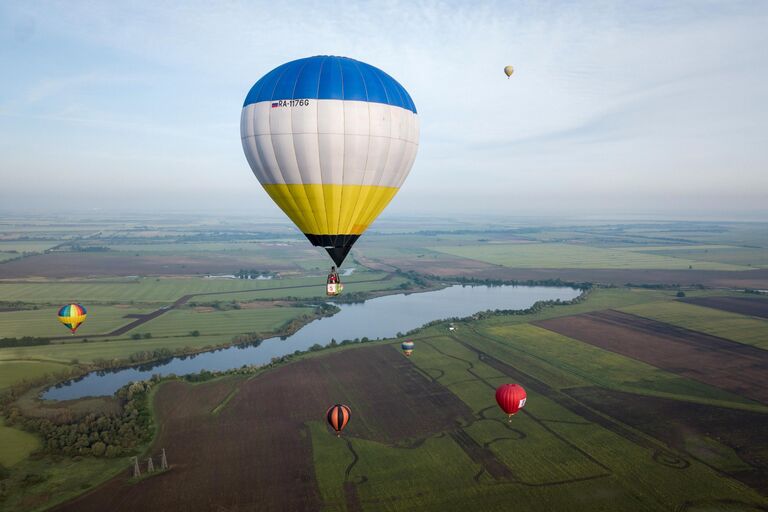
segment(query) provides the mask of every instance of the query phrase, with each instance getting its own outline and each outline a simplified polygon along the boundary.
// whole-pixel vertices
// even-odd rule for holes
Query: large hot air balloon
[[[57,314],[60,322],[70,329],[73,335],[74,335],[79,326],[86,320],[87,310],[82,305],[75,303],[71,303],[60,308]]]
[[[414,347],[414,342],[412,341],[406,341],[402,342],[401,347],[405,356],[410,357],[412,354]]]
[[[504,72],[508,79],[509,79],[514,72],[514,70],[513,66],[509,65],[508,65],[504,67]]]
[[[508,414],[510,421],[512,416],[525,406],[527,395],[523,387],[517,384],[505,384],[497,388],[495,395],[496,401],[503,411]]]
[[[241,117],[241,138],[246,157],[253,172],[268,194],[314,245],[325,248],[337,266],[341,265],[353,244],[389,203],[403,183],[413,164],[418,149],[419,125],[416,108],[409,94],[396,80],[376,67],[346,57],[316,56],[292,61],[275,68],[255,83],[245,99]]]
[[[349,420],[351,415],[351,410],[348,406],[341,404],[336,404],[327,411],[326,415],[327,421],[331,427],[335,430],[338,436],[340,436],[341,432],[345,427]]]

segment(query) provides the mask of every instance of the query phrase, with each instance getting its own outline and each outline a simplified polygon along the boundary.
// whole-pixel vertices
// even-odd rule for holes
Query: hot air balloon
[[[332,428],[336,431],[338,437],[340,436],[341,432],[345,427],[349,420],[351,415],[351,410],[348,406],[341,404],[336,404],[327,411],[326,415],[327,421]]]
[[[509,65],[508,65],[504,67],[504,72],[506,75],[509,79],[514,72],[514,70],[513,66]]]
[[[496,400],[501,409],[508,414],[510,423],[511,421],[511,417],[524,407],[526,400],[526,393],[522,386],[515,384],[505,384],[497,388],[495,395]]]
[[[412,166],[418,149],[419,125],[416,108],[408,92],[393,78],[376,67],[346,57],[315,56],[292,61],[277,67],[258,80],[246,96],[241,115],[241,139],[246,158],[253,172],[268,194],[309,240],[313,245],[325,248],[337,266],[341,265],[353,244],[388,204],[402,185]]]
[[[82,305],[75,303],[71,303],[60,308],[57,314],[60,322],[70,329],[73,335],[74,335],[79,326],[86,320],[87,310]]]
[[[414,347],[414,342],[412,341],[404,341],[401,345],[401,347],[405,356],[410,357],[412,354]]]

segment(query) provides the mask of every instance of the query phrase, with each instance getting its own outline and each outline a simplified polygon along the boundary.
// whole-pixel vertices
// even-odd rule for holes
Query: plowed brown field
[[[692,304],[721,310],[746,315],[768,318],[768,299],[759,298],[737,297],[696,297],[692,298],[680,299],[684,302]]]
[[[326,408],[338,401],[352,405],[352,419],[343,434],[387,442],[423,436],[453,428],[457,421],[469,421],[473,415],[467,406],[442,386],[425,378],[397,351],[388,345],[350,350],[298,362],[246,381],[230,379],[200,385],[172,382],[164,385],[158,392],[155,403],[163,426],[153,451],[166,448],[172,470],[137,483],[130,483],[126,474],[113,479],[91,493],[55,509],[69,512],[159,510],[209,511],[280,510],[320,510],[322,506],[314,475],[311,440],[305,422],[323,419]],[[228,396],[229,400],[217,413],[213,412]]]
[[[647,363],[657,367],[734,393],[764,403],[768,403],[768,351],[728,340],[617,311],[608,310],[586,314],[533,322],[539,326],[564,335]]]

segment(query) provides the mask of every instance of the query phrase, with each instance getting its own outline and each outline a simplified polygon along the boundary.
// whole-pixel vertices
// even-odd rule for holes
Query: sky
[[[768,2],[687,0],[628,2],[605,1],[393,2],[45,2],[5,1],[0,4],[0,211],[65,212],[74,210],[235,212],[267,217],[280,215],[251,173],[241,147],[239,125],[243,99],[253,83],[276,66],[293,59],[320,54],[343,55],[372,64],[393,76],[410,92],[421,118],[420,150],[408,180],[384,214],[562,215],[575,214],[652,214],[768,217]],[[511,80],[502,73],[507,63],[516,67]]]

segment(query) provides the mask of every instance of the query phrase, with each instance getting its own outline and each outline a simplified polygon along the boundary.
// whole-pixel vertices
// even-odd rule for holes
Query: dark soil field
[[[268,264],[270,270],[277,272],[300,269],[295,264],[272,261],[267,262],[263,259],[231,255],[214,254],[208,255],[183,255],[176,254],[138,256],[122,253],[53,253],[30,256],[0,264],[0,279],[13,279],[29,277],[60,278],[74,278],[106,276],[193,275],[212,273],[232,273],[241,268],[263,267]]]
[[[568,394],[585,404],[668,444],[671,448],[683,452],[705,464],[727,474],[768,495],[768,415],[755,412],[737,410],[655,397],[644,396],[596,387],[567,389]],[[706,445],[690,443],[692,437],[716,439],[720,443],[730,447],[749,468],[734,470],[723,470],[714,464],[715,454],[707,453]]]
[[[158,392],[155,403],[163,426],[152,453],[167,449],[171,471],[134,483],[130,481],[126,472],[85,496],[54,510],[75,512],[157,510],[209,511],[278,510],[320,510],[322,505],[314,475],[311,440],[305,426],[306,422],[323,418],[326,408],[338,402],[372,404],[352,409],[353,418],[343,434],[352,436],[389,442],[422,437],[454,428],[457,422],[470,420],[473,415],[465,404],[440,385],[427,379],[390,346],[351,350],[298,362],[246,381],[228,379],[194,386],[180,382],[167,383]],[[354,393],[366,398],[357,402]]]
[[[639,360],[657,367],[734,393],[768,405],[768,351],[728,340],[613,310],[539,321],[534,324],[569,337]]]
[[[721,310],[746,315],[768,318],[768,299],[743,297],[698,297],[694,298],[688,298],[682,299],[680,301],[692,304]]]

